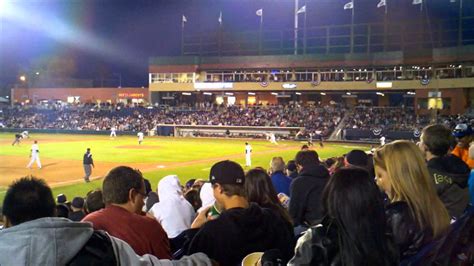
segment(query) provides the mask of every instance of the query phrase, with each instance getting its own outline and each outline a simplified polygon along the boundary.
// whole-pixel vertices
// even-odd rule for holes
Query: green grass
[[[76,160],[80,163],[84,150],[91,146],[96,164],[101,162],[130,163],[182,163],[196,161],[190,165],[182,166],[173,166],[144,172],[144,176],[150,181],[155,191],[160,178],[170,174],[177,174],[183,183],[192,178],[208,179],[210,166],[219,160],[231,158],[244,166],[244,144],[246,140],[198,138],[179,138],[157,137],[146,138],[143,144],[147,149],[134,149],[138,146],[136,137],[128,136],[120,136],[114,140],[110,140],[108,136],[35,134],[31,137],[39,140],[42,158],[56,158]],[[280,156],[287,160],[293,159],[302,143],[291,141],[282,142],[277,147],[266,141],[258,140],[250,140],[253,150],[252,167],[260,166],[267,169],[271,158],[275,156]],[[65,193],[70,200],[75,196],[83,196],[90,190],[101,187],[102,180],[97,180],[90,183],[82,183],[52,188],[54,195]],[[0,137],[0,155],[11,155],[24,156],[29,152],[31,140],[19,147],[11,147],[12,133],[2,133]],[[341,155],[357,147],[353,145],[335,144],[326,144],[323,150],[315,146],[321,158],[327,158]],[[0,202],[4,202],[5,188],[0,188]],[[361,149],[368,149],[364,145]],[[56,142],[48,142],[52,140]]]

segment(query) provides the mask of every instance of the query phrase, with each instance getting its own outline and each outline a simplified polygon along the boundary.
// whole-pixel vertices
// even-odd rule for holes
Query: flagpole
[[[388,28],[387,22],[388,22],[387,18],[388,10],[388,1],[390,0],[386,0],[385,2],[385,6],[384,23],[384,44],[383,51],[386,51],[387,42]]]
[[[297,14],[299,7],[298,9],[299,3],[298,5],[298,0],[295,0],[294,18],[294,54],[297,55],[298,53],[298,14]]]
[[[459,10],[458,33],[458,46],[461,46],[462,44],[463,31],[462,20],[462,16],[463,0],[460,0]]]
[[[354,51],[354,18],[355,0],[352,0],[353,6],[352,4],[351,15],[351,38],[350,53],[352,54]]]
[[[185,22],[184,20],[184,16],[183,14],[181,21],[182,19],[181,35],[181,55],[184,55],[184,26]]]
[[[307,25],[306,26],[307,18],[307,13],[306,4],[307,4],[305,0],[305,4],[304,7],[305,5],[304,20],[304,44],[303,42],[304,47],[303,54],[306,54],[307,44],[307,27],[306,29]]]
[[[261,56],[262,52],[262,43],[263,35],[262,37],[263,33],[263,9],[260,17],[260,27],[259,32],[260,30],[259,43],[259,53]]]

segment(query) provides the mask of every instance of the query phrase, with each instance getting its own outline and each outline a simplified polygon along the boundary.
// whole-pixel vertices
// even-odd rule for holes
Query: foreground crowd
[[[84,198],[75,198],[69,204],[63,195],[58,196],[56,204],[50,188],[41,179],[26,177],[10,184],[3,205],[5,228],[0,231],[0,253],[16,256],[0,256],[0,265],[79,265],[96,263],[102,265],[230,265],[323,265],[471,265],[474,261],[474,176],[471,172],[474,156],[473,134],[470,127],[454,132],[458,142],[455,148],[452,131],[442,125],[433,125],[424,128],[418,145],[408,141],[395,141],[374,150],[371,155],[356,149],[341,157],[321,161],[316,151],[303,147],[286,166],[281,156],[273,158],[268,171],[258,167],[245,172],[239,164],[231,161],[221,161],[211,167],[208,180],[191,180],[182,187],[177,176],[169,175],[160,180],[156,194],[139,171],[126,166],[115,167],[106,175],[101,190],[91,192]]]

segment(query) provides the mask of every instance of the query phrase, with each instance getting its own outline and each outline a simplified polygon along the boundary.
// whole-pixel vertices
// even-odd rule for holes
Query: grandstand
[[[64,264],[169,265],[169,258],[176,265],[242,265],[256,257],[265,265],[474,265],[474,27],[474,2],[463,0],[401,0],[396,4],[393,0],[253,1],[162,1],[143,3],[142,7],[130,2],[68,4],[44,3],[49,15],[70,4],[85,13],[70,16],[91,28],[101,25],[108,30],[97,30],[105,39],[67,26],[62,16],[52,23],[48,16],[30,14],[34,23],[24,24],[28,13],[0,0],[0,24],[5,21],[37,29],[31,24],[60,25],[57,32],[44,34],[66,46],[46,63],[40,58],[32,58],[29,69],[18,62],[8,62],[22,76],[14,85],[3,85],[13,71],[0,69],[0,96],[9,91],[0,105],[0,255],[17,252],[18,256],[0,256],[0,265],[21,265],[28,261],[25,254],[33,254],[35,265]],[[107,58],[93,59],[73,50],[77,48]],[[126,81],[138,71],[147,84]],[[69,47],[79,64],[67,56]],[[79,32],[74,38],[61,32]],[[112,38],[117,30],[121,38]],[[47,239],[38,245],[37,239]]]

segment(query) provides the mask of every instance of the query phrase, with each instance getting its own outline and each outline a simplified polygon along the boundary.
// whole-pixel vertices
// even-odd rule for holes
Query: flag
[[[412,4],[415,5],[422,4],[423,2],[423,0],[413,0]]]
[[[222,25],[222,13],[221,11],[218,19],[219,24]]]
[[[302,6],[299,10],[298,8],[297,14],[304,13],[306,12],[306,5]]]
[[[260,9],[256,11],[256,15],[259,16],[263,16],[263,9]]]
[[[187,18],[183,15],[182,16],[182,21],[183,23],[187,22]]]
[[[379,0],[381,1],[377,4],[377,8],[379,8],[385,6],[386,6],[386,0]]]
[[[352,1],[347,3],[344,5],[344,10],[349,9],[353,9],[354,5]]]

